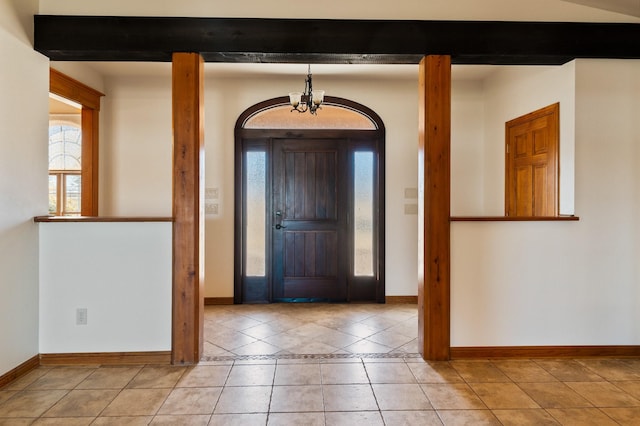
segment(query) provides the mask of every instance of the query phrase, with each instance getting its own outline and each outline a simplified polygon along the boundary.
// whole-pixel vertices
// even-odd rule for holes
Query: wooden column
[[[174,53],[172,59],[173,129],[173,277],[172,364],[196,364],[200,359],[203,347],[204,283],[203,239],[204,225],[203,181],[204,173],[204,132],[203,85],[204,63],[201,55],[193,53]]]
[[[418,302],[419,326],[418,336],[420,352],[425,360],[448,360],[450,356],[450,228],[449,224],[450,208],[450,139],[451,105],[451,56],[426,56],[421,60],[419,70],[419,143],[418,164],[419,245],[418,250],[419,272]]]

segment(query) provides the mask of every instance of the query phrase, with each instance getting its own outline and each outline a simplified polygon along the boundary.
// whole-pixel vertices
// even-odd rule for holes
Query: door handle
[[[282,218],[282,213],[281,211],[277,211],[275,212],[276,220],[279,222],[274,225],[274,226],[276,230],[279,230],[285,228],[287,227],[281,224]]]

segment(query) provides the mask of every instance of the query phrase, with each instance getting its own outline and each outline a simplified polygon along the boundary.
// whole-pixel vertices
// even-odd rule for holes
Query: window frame
[[[81,212],[70,212],[66,211],[67,197],[66,180],[68,176],[81,176],[81,171],[65,170],[49,170],[48,176],[56,176],[56,209],[55,216],[69,216],[71,215],[76,216],[81,214]]]
[[[49,92],[75,102],[81,105],[81,129],[82,133],[81,156],[81,216],[98,216],[99,186],[99,115],[101,98],[104,94],[50,67],[50,81]]]

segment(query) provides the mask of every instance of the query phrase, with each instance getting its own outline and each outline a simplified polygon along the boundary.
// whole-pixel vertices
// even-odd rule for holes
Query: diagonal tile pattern
[[[165,365],[41,367],[0,389],[0,425],[263,425],[441,425],[638,425],[640,417],[640,359],[546,359],[456,360],[448,362],[424,362],[416,353],[416,305],[239,305],[207,308],[206,354],[200,365],[187,367]]]
[[[269,305],[237,305],[207,306],[205,310],[205,338],[207,342],[204,353],[204,360],[220,360],[226,357],[257,355],[307,355],[314,354],[413,353],[417,352],[416,340],[417,332],[417,311],[415,305],[345,304],[273,304]]]

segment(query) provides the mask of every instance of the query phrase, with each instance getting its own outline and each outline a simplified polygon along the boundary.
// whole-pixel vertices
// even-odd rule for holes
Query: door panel
[[[558,103],[510,121],[506,123],[506,140],[507,148],[505,177],[506,177],[505,193],[506,215],[511,216],[554,216],[558,214],[558,192],[559,108]]]
[[[284,217],[289,220],[308,220],[337,219],[336,186],[337,151],[321,152],[313,152],[281,150],[280,154],[284,157],[284,170],[279,171],[286,174],[282,179],[285,186]],[[298,141],[296,149],[305,149]]]
[[[537,190],[533,190],[533,203],[535,208],[533,216],[541,216],[548,215],[549,209],[548,203],[550,198],[546,193],[545,188],[549,187],[548,180],[548,172],[549,168],[546,163],[534,166],[534,186]]]
[[[337,232],[329,231],[312,232],[284,231],[284,277],[324,277],[337,278],[337,253],[338,249],[337,245],[338,237]]]
[[[518,167],[515,172],[516,185],[515,186],[516,208],[514,216],[533,216],[533,201],[532,196],[533,184],[532,167]]]
[[[273,141],[273,193],[274,223],[272,238],[273,244],[273,300],[307,299],[335,301],[347,300],[347,280],[348,258],[346,254],[347,240],[346,220],[347,216],[346,187],[344,167],[345,157],[344,140],[308,140],[282,139]]]

